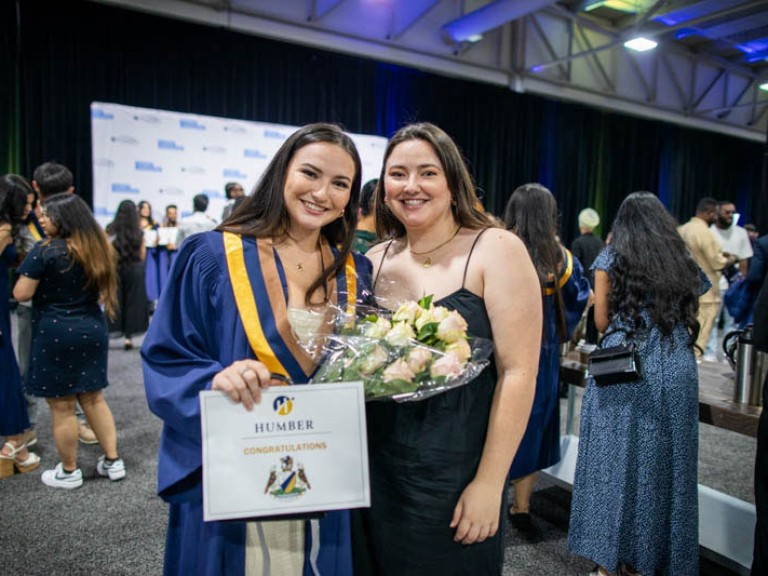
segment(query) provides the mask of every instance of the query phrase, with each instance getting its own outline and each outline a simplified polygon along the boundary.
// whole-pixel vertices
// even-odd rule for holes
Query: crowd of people
[[[584,398],[568,543],[571,552],[595,562],[594,574],[698,574],[698,361],[706,359],[710,336],[722,310],[720,293],[740,275],[758,292],[765,280],[766,239],[751,239],[737,230],[732,203],[703,198],[690,221],[680,227],[654,193],[634,192],[622,201],[605,246],[597,233],[601,218],[591,207],[578,214],[580,235],[567,250],[559,237],[559,212],[555,195],[541,184],[529,183],[512,190],[501,219],[485,212],[459,147],[440,127],[426,123],[406,125],[389,139],[379,177],[363,185],[360,157],[352,140],[337,125],[320,123],[302,126],[283,143],[249,196],[238,182],[226,184],[227,203],[220,224],[207,213],[208,197],[194,196],[192,216],[179,220],[176,205],[167,206],[162,224],[155,221],[150,203],[124,200],[104,230],[74,191],[71,172],[53,162],[36,169],[31,183],[13,174],[0,179],[0,355],[3,359],[0,432],[7,439],[0,452],[0,477],[33,471],[42,464],[34,451],[37,398],[47,399],[60,463],[42,473],[42,481],[53,488],[78,489],[84,481],[76,460],[81,416],[102,448],[96,472],[116,482],[127,475],[112,414],[105,398],[109,333],[119,336],[130,351],[136,335],[147,332],[141,352],[148,405],[164,423],[158,464],[159,494],[169,505],[164,574],[501,574],[504,552],[502,533],[507,521],[520,531],[531,530],[530,503],[537,472],[560,461],[559,366],[562,344],[571,340],[580,320],[586,319],[588,340],[602,348],[630,343],[641,359],[639,380],[601,387],[589,377]],[[300,344],[312,312],[329,307],[390,310],[424,296],[464,317],[469,336],[493,341],[491,363],[470,383],[417,402],[370,402],[366,406],[371,508],[328,512],[320,517],[240,522],[204,522],[199,391],[218,390],[248,410],[276,380],[274,365],[283,366],[292,384],[307,383],[322,358]],[[8,269],[15,269],[14,298],[19,302],[18,362],[10,340]],[[250,321],[242,293],[258,308],[259,322]],[[766,530],[760,502],[758,529]]]

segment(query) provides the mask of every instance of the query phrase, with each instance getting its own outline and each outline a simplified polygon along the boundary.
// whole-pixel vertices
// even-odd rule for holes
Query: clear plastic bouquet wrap
[[[361,318],[337,334],[324,337],[325,357],[310,383],[326,383],[363,380],[367,400],[390,399],[400,402],[421,400],[471,382],[488,365],[493,346],[491,340],[468,337],[466,320],[457,312],[432,304],[433,296],[426,296],[417,302],[409,301],[404,303],[393,313],[377,310]]]

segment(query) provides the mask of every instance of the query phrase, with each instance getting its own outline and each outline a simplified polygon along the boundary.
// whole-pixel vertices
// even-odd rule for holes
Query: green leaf
[[[429,322],[431,323],[424,324],[417,334],[417,340],[424,342],[432,336],[436,335],[439,324],[435,322]]]
[[[423,308],[424,309],[429,309],[431,305],[433,299],[433,295],[426,295],[421,298],[418,302],[419,306]]]

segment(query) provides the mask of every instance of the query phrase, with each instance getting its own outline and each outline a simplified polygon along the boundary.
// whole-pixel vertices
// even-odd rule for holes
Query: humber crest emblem
[[[278,415],[285,416],[291,413],[293,408],[293,399],[286,396],[278,396],[273,403],[273,409]]]

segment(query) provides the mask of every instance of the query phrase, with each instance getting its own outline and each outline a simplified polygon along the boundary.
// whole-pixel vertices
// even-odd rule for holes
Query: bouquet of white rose
[[[432,296],[426,296],[417,302],[411,301],[405,302],[391,315],[380,310],[366,316],[340,334],[326,337],[326,356],[310,383],[324,383],[360,380],[364,382],[366,398],[370,400],[388,398],[399,402],[420,400],[468,383],[486,367],[493,348],[490,340],[468,337],[467,324],[459,312],[432,305]]]

